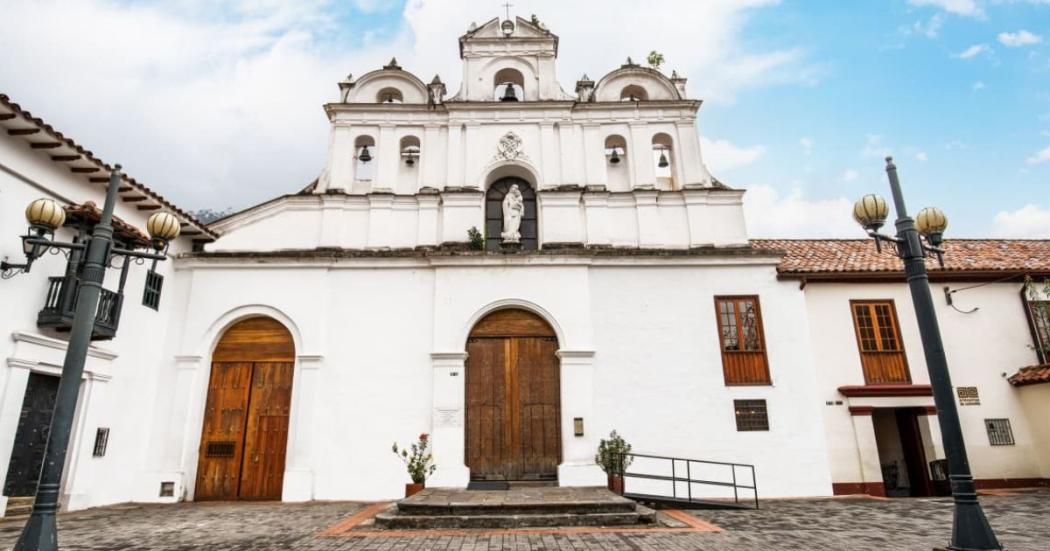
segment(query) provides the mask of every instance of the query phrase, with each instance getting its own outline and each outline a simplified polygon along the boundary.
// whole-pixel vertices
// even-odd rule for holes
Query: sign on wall
[[[980,405],[980,401],[977,387],[956,387],[957,394],[960,406],[976,405]]]

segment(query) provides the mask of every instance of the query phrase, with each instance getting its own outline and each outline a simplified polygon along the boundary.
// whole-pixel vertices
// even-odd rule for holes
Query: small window
[[[159,310],[159,303],[164,279],[162,275],[152,270],[148,270],[146,276],[143,297],[143,305],[155,310]]]
[[[850,301],[865,380],[867,384],[909,383],[910,379],[894,303],[889,300]]]
[[[96,432],[96,436],[93,448],[93,457],[101,457],[105,456],[108,444],[108,438],[110,430],[109,428],[98,427]]]
[[[734,400],[734,405],[737,431],[768,431],[769,429],[767,406],[765,400]]]
[[[515,102],[524,101],[524,77],[520,71],[512,68],[505,68],[498,71],[493,78],[494,99],[503,102]]]
[[[1002,446],[1015,444],[1009,419],[1003,418],[1001,419],[986,419],[985,424],[989,440],[989,444],[993,446]]]
[[[764,343],[764,334],[758,296],[741,296],[739,297],[715,297],[716,311],[725,380],[726,384],[770,384],[767,358]]]

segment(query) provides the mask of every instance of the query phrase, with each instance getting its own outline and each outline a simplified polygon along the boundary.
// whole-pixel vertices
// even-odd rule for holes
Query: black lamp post
[[[877,232],[888,216],[888,208],[884,199],[876,195],[867,195],[856,202],[853,216],[875,240],[879,248],[884,241],[894,245],[898,255],[903,261],[920,332],[948,466],[954,504],[953,527],[948,549],[961,551],[998,550],[1002,548],[989,524],[978,499],[968,460],[951,381],[928,280],[924,257],[931,253],[937,256],[939,262],[943,267],[942,235],[947,226],[947,218],[936,208],[924,208],[914,220],[908,216],[896,169],[891,157],[886,157],[886,167],[897,216],[895,224],[897,233],[895,238]]]
[[[79,386],[92,336],[106,269],[114,257],[122,256],[125,263],[132,258],[165,261],[167,245],[179,234],[180,224],[173,214],[162,212],[150,216],[147,226],[152,238],[150,244],[152,252],[118,248],[114,246],[113,212],[121,179],[119,164],[111,173],[103,209],[99,221],[91,229],[89,237],[82,232],[80,239],[70,243],[52,240],[53,232],[65,221],[65,212],[55,201],[48,199],[35,200],[26,211],[31,230],[22,238],[27,261],[23,264],[1,263],[0,268],[5,277],[29,271],[32,264],[44,251],[54,248],[71,250],[71,263],[79,263],[80,253],[86,254],[82,265],[74,266],[78,290],[74,315],[32,513],[15,547],[19,551],[58,550],[55,514],[59,507],[60,487],[77,401]]]

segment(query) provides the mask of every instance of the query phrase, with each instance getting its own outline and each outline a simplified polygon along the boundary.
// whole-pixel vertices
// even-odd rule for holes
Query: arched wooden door
[[[232,500],[236,499],[279,500],[281,496],[287,439],[295,352],[291,335],[283,325],[272,318],[258,317],[244,320],[233,325],[224,333],[213,355],[199,454],[195,500]]]
[[[473,329],[467,342],[466,381],[466,462],[473,480],[554,480],[557,476],[557,467],[561,459],[559,362],[555,354],[558,348],[557,338],[550,326],[540,316],[521,310],[499,310],[483,318]]]

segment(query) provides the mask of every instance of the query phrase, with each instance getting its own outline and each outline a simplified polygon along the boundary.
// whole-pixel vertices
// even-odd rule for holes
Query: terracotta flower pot
[[[607,478],[608,484],[608,489],[614,493],[621,496],[624,492],[624,488],[623,477],[618,474],[608,474]]]
[[[409,497],[421,491],[425,488],[425,483],[407,483],[405,486],[405,498]]]

